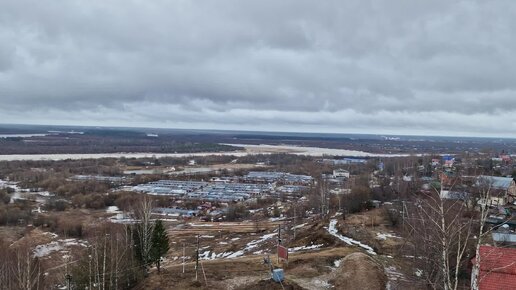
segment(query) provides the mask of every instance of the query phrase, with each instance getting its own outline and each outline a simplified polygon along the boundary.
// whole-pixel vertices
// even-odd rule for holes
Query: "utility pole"
[[[90,254],[88,255],[89,261],[89,288],[87,289],[93,289],[92,286],[92,255]]]
[[[281,245],[281,225],[278,225],[278,245]]]
[[[196,264],[195,269],[196,271],[195,280],[198,281],[198,277],[199,261],[199,233],[197,236],[197,241],[196,258]]]
[[[66,259],[65,266],[65,270],[66,274],[65,277],[67,286],[67,290],[71,290],[71,282],[72,278],[68,271],[68,264],[70,263],[71,251],[70,254]]]
[[[66,279],[67,289],[67,290],[71,290],[71,282],[72,278],[70,274],[66,274],[65,279]]]
[[[182,272],[184,275],[185,271],[185,244],[183,241],[183,248],[182,263]]]
[[[294,241],[296,237],[296,231],[297,221],[296,208],[297,208],[294,204],[294,228],[293,226],[294,232]]]
[[[277,251],[278,249],[281,244],[281,225],[278,225],[278,240]],[[280,262],[278,252],[277,255],[277,263],[279,264]]]

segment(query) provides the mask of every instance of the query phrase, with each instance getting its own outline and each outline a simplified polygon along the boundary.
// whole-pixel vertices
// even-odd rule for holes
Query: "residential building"
[[[480,271],[478,279],[479,283],[479,290],[513,290],[516,286],[516,249],[512,248],[502,248],[484,245],[480,247]],[[474,264],[477,259],[473,259]]]
[[[482,188],[485,190],[489,190],[490,194],[489,200],[485,201],[481,201],[481,203],[486,203],[491,206],[505,205],[508,203],[513,203],[516,197],[516,181],[511,177],[484,176],[479,176],[476,183],[477,187]]]

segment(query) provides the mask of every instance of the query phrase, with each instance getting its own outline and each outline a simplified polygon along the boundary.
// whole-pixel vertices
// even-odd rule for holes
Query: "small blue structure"
[[[278,282],[278,283],[283,281],[284,279],[284,273],[283,269],[279,268],[281,269],[274,269],[272,272],[272,277],[273,281]]]

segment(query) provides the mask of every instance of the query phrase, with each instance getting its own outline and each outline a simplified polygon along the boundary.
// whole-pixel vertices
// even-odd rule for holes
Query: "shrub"
[[[56,231],[59,233],[68,237],[82,238],[83,236],[83,228],[82,221],[74,219],[74,218],[67,217],[63,217],[58,219],[57,227]]]
[[[389,221],[393,227],[396,227],[398,225],[401,218],[399,213],[396,209],[392,208],[385,208],[385,213]]]
[[[26,209],[25,207],[19,207],[15,205],[8,205],[6,206],[2,206],[0,209],[0,225],[16,225],[22,223],[27,223],[30,219],[30,209]]]
[[[243,218],[249,216],[249,212],[245,207],[244,205],[238,204],[233,204],[228,207],[226,218],[228,221],[232,221]]]
[[[68,202],[64,200],[60,199],[50,199],[52,200],[48,200],[45,204],[45,210],[50,211],[62,211],[66,210],[68,206]]]
[[[3,189],[1,190],[0,191],[0,203],[8,204],[9,203],[11,198],[10,197],[10,196],[7,191],[8,190]]]

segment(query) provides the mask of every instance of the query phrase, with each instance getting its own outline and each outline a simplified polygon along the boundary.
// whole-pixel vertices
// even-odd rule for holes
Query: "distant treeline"
[[[201,140],[197,141],[186,138],[170,136],[164,137],[147,137],[147,135],[141,133],[128,131],[96,131],[95,134],[63,134],[24,138],[17,137],[9,138],[0,138],[0,154],[69,154],[92,153],[146,152],[159,153],[185,153],[234,151],[240,149],[232,146],[218,144]]]
[[[378,153],[426,153],[499,152],[503,150],[510,153],[516,151],[516,142],[512,139],[466,138],[456,137],[429,137],[405,136],[391,139],[376,135],[344,134],[279,133],[230,131],[190,130],[139,128],[112,128],[45,126],[0,125],[0,134],[46,133],[52,131],[54,135],[25,138],[21,137],[5,138],[0,138],[0,154],[37,154],[92,153],[143,152],[166,153],[190,153],[210,151],[216,152],[233,151],[238,148],[219,144],[224,143],[266,144],[277,145],[281,144],[339,149],[356,150]]]

